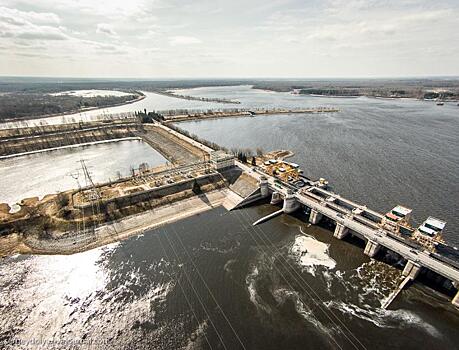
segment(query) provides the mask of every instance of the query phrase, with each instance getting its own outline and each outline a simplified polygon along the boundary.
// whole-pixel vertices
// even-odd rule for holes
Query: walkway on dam
[[[310,192],[313,189],[329,195],[333,197],[337,197],[337,195],[314,186],[309,186],[297,191],[292,192],[292,188],[287,184],[279,182],[276,178],[256,169],[250,167],[237,161],[237,165],[259,181],[263,176],[267,178],[270,190],[281,193],[284,198],[289,195],[294,197],[297,202],[303,204],[319,215],[323,215],[333,220],[344,230],[348,229],[376,247],[383,246],[397,253],[413,263],[427,268],[451,280],[454,284],[459,284],[459,269],[451,264],[439,260],[431,255],[427,252],[413,249],[409,244],[405,243],[401,240],[397,240],[388,235],[390,232],[381,228],[374,222],[358,214],[352,214],[347,207],[341,207],[336,203],[324,201],[326,200]],[[357,208],[365,208],[364,210],[382,218],[383,215],[351,201],[339,196],[340,200],[344,201],[351,204]]]

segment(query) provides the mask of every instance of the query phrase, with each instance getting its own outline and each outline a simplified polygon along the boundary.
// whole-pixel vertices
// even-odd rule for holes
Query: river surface
[[[264,101],[274,94],[274,104],[289,107],[294,103],[310,106],[325,105],[341,109],[338,113],[279,115],[259,116],[248,118],[230,118],[184,122],[177,124],[183,129],[228,148],[249,148],[255,151],[258,146],[267,151],[282,149],[292,150],[295,154],[291,160],[301,165],[306,175],[314,178],[325,177],[336,192],[382,212],[386,212],[398,204],[413,208],[414,223],[420,223],[430,215],[447,221],[445,237],[449,243],[459,246],[458,218],[459,177],[459,107],[452,104],[438,107],[435,103],[412,100],[398,100],[359,98],[333,98],[302,96],[255,91],[246,92],[255,101]],[[185,94],[236,98],[244,102],[243,93],[226,94],[225,87],[214,93],[208,88],[188,90]]]
[[[7,203],[11,206],[24,198],[37,197],[41,198],[47,194],[52,194],[78,187],[78,183],[82,186],[88,185],[83,174],[80,160],[84,161],[94,182],[98,183],[117,179],[119,175],[124,176],[129,175],[131,166],[137,169],[141,163],[146,162],[153,167],[167,162],[160,154],[142,141],[134,140],[125,141],[111,142],[71,148],[66,148],[5,159],[0,160],[0,203]]]
[[[109,246],[70,256],[13,256],[0,261],[0,342],[7,349],[107,349],[388,349],[455,349],[459,341],[459,312],[450,304],[450,298],[416,282],[400,294],[388,310],[381,310],[381,302],[396,285],[401,270],[365,257],[360,243],[334,240],[330,228],[307,225],[305,217],[282,215],[254,228],[251,222],[277,209],[266,204],[231,212],[218,208]],[[337,192],[383,211],[399,203],[413,207],[418,222],[431,213],[448,221],[447,239],[456,244],[458,159],[458,113],[454,106],[438,107],[428,102],[366,99],[339,99],[297,96],[253,90],[246,87],[225,87],[179,91],[198,96],[238,99],[244,104],[255,106],[271,103],[273,107],[331,106],[340,108],[342,112],[330,114],[236,118],[180,123],[180,127],[229,147],[262,147],[266,150],[285,148],[295,151],[295,159],[311,177],[326,177]],[[122,152],[111,152],[98,161],[102,167]],[[179,103],[181,108],[193,101],[168,98],[170,104]],[[133,151],[126,164],[128,170],[134,156],[138,164],[142,155]],[[162,105],[153,109],[167,109]]]
[[[389,294],[400,271],[364,257],[361,247],[333,239],[331,232],[318,227],[308,227],[295,217],[281,216],[255,229],[251,224],[255,219],[273,210],[269,204],[233,212],[220,208],[109,246],[70,256],[18,256],[7,258],[1,263],[0,282],[1,338],[6,349],[27,349],[29,344],[44,344],[42,349],[243,349],[365,349],[455,349],[458,341],[459,315],[448,299],[423,286],[415,285],[403,292],[388,311],[380,309],[380,301]]]

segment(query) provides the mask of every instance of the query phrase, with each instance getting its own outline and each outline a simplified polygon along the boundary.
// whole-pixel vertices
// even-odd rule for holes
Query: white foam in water
[[[274,290],[273,295],[278,304],[284,303],[288,299],[294,300],[295,309],[301,317],[311,324],[322,333],[327,334],[331,337],[331,333],[332,329],[329,329],[318,320],[310,308],[302,302],[299,296],[298,292],[285,289],[286,288],[281,288]]]
[[[329,245],[319,241],[311,236],[303,234],[304,235],[297,235],[293,244],[290,250],[291,254],[295,257],[296,261],[314,276],[317,267],[322,266],[332,270],[336,265],[336,261],[329,256],[328,251]]]
[[[401,309],[395,310],[373,309],[369,308],[365,309],[351,303],[345,303],[341,301],[330,301],[323,304],[328,307],[333,307],[342,312],[367,321],[381,328],[403,328],[409,326],[415,327],[423,329],[433,337],[441,338],[441,333],[433,326],[424,321],[420,316],[411,311]]]
[[[261,298],[258,294],[256,288],[256,281],[259,274],[258,268],[255,266],[253,266],[251,272],[247,275],[246,279],[246,283],[248,288],[250,301],[258,308],[266,312],[267,313],[271,313],[271,311],[270,307],[264,304]]]

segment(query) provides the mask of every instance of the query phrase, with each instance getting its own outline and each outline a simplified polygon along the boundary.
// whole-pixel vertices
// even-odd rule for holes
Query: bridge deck
[[[307,187],[301,190],[295,193],[296,199],[302,204],[343,225],[352,231],[362,236],[365,240],[370,240],[383,246],[399,254],[405,258],[425,267],[451,280],[456,283],[459,283],[459,268],[438,259],[426,252],[414,250],[409,244],[391,237],[389,232],[382,229],[373,222],[360,215],[349,215],[343,216],[343,211],[349,211],[344,208],[340,208],[337,204],[330,202],[326,202],[318,196],[312,196]],[[249,170],[252,176],[258,178],[262,175],[268,179],[268,184],[271,189],[286,195],[290,187],[283,184],[275,183],[276,178],[265,174],[257,174],[257,171]],[[346,201],[358,207],[364,207],[355,203],[340,196],[340,200]],[[379,213],[365,209],[367,211],[382,218],[383,215]],[[335,196],[337,195],[322,189],[317,189],[322,192]]]

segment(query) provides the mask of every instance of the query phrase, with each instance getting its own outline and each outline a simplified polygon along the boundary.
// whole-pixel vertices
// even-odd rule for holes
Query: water
[[[380,310],[380,302],[394,285],[392,280],[401,273],[378,262],[369,262],[359,247],[333,239],[331,233],[318,227],[308,227],[292,216],[281,216],[255,229],[250,223],[273,209],[268,204],[240,211],[228,212],[220,208],[106,247],[70,256],[19,256],[7,258],[1,263],[0,284],[1,334],[6,349],[24,349],[27,342],[61,341],[55,348],[66,349],[75,341],[87,348],[141,349],[220,349],[224,343],[227,349],[241,349],[239,339],[247,349],[338,349],[352,349],[359,343],[370,349],[402,348],[411,349],[454,348],[458,340],[459,316],[447,299],[436,295],[425,287],[413,286],[394,302],[394,311]]]
[[[109,348],[170,349],[240,349],[242,341],[246,349],[352,349],[356,348],[453,349],[458,345],[459,314],[447,297],[417,283],[402,292],[387,311],[380,309],[381,302],[395,287],[400,270],[364,256],[361,246],[333,239],[331,230],[305,224],[306,218],[282,215],[255,228],[250,223],[276,209],[267,204],[231,212],[219,208],[108,246],[72,256],[14,256],[0,261],[0,340],[6,349],[26,349],[28,344],[55,341],[54,347],[47,342],[43,349]],[[179,124],[184,128],[228,147],[262,147],[266,150],[285,148],[295,151],[294,161],[301,164],[309,176],[328,178],[337,192],[383,211],[398,203],[414,207],[417,221],[429,213],[448,220],[447,239],[457,243],[456,225],[458,161],[457,154],[458,116],[455,106],[438,107],[433,104],[415,101],[318,98],[226,87],[187,90],[181,93],[236,99],[255,106],[269,102],[272,106],[338,106],[342,112],[334,114],[277,116],[199,121]],[[169,98],[167,103],[191,106],[190,101]],[[128,165],[135,154],[137,164],[143,157],[130,148]],[[113,158],[105,154],[102,164]]]
[[[5,123],[0,123],[0,129],[5,128],[23,127],[46,124],[51,124],[70,123],[81,120],[86,121],[99,119],[105,116],[131,112],[147,110],[147,111],[177,109],[222,109],[226,108],[285,107],[306,107],[311,105],[310,100],[309,102],[287,93],[278,93],[253,89],[249,86],[201,88],[186,90],[177,90],[178,94],[189,95],[199,97],[206,97],[229,98],[233,100],[238,100],[242,104],[227,104],[179,99],[144,91],[145,98],[137,102],[114,107],[105,108],[58,116]],[[311,104],[321,106],[321,99],[316,98],[316,102]]]
[[[301,165],[306,175],[316,178],[323,177],[328,179],[336,192],[382,212],[386,212],[399,203],[413,209],[414,222],[419,223],[431,215],[447,221],[445,237],[449,243],[459,246],[458,226],[459,170],[459,107],[450,104],[440,107],[430,102],[410,100],[389,100],[362,98],[324,98],[279,94],[274,100],[285,106],[300,99],[304,105],[312,106],[320,104],[340,108],[340,113],[259,116],[248,118],[231,118],[185,122],[178,124],[184,129],[228,148],[262,148],[266,151],[278,149],[290,149],[296,154],[291,160]],[[265,101],[266,93],[251,92],[250,97],[257,101]],[[220,93],[213,94],[208,87],[202,94],[221,97]]]
[[[39,197],[78,187],[77,178],[81,186],[87,185],[81,169],[80,160],[84,160],[95,183],[108,181],[110,179],[114,180],[118,178],[118,172],[123,176],[129,175],[131,165],[137,169],[140,163],[146,162],[152,167],[165,163],[166,159],[142,141],[131,140],[91,145],[73,148],[68,148],[22,156],[0,160],[0,203],[7,203],[11,206],[24,198]]]
[[[113,107],[91,110],[83,112],[43,118],[27,120],[23,120],[14,122],[0,123],[0,129],[45,125],[52,125],[66,123],[73,123],[81,121],[87,121],[96,120],[113,115],[121,114],[131,112],[148,110],[146,111],[160,110],[164,110],[180,108],[194,108],[198,109],[205,108],[221,108],[226,106],[218,103],[209,103],[198,101],[192,101],[169,97],[149,92],[143,92],[147,97],[137,102]]]

